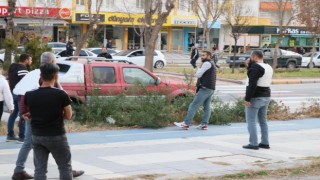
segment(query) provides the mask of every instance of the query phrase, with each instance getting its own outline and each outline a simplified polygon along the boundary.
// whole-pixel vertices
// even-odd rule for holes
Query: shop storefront
[[[13,34],[19,45],[22,45],[36,37],[40,37],[43,42],[49,42],[53,41],[55,42],[62,38],[65,38],[66,34],[66,28],[68,23],[67,21],[71,16],[71,12],[69,8],[56,8],[34,7],[16,7],[15,16],[13,20],[14,24]],[[5,18],[8,14],[8,6],[0,6],[0,16],[4,17],[3,20],[5,22]],[[6,23],[4,23],[4,26],[0,26],[5,30]]]
[[[214,47],[218,49],[219,49],[219,37],[221,25],[220,21],[216,21],[211,27],[212,21],[208,21],[207,26],[207,28],[211,28],[210,33],[210,42],[206,42],[206,39],[203,39],[203,33],[205,33],[201,23],[199,23],[198,28],[195,29],[195,35],[196,33],[195,39],[196,39],[195,41],[198,47],[201,48],[204,40],[204,48],[207,48],[208,44],[209,43],[210,43],[210,47]]]

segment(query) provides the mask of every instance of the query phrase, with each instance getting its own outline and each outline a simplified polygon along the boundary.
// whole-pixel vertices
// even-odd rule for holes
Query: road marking
[[[267,125],[270,127],[274,127],[287,126],[295,126],[298,124],[291,123],[293,124],[287,123],[289,124],[275,124],[269,125],[271,124]],[[242,129],[247,127],[245,126],[241,126],[243,127],[229,127],[232,129]]]
[[[206,157],[223,156],[228,155],[232,155],[232,153],[214,150],[206,149],[194,149],[192,150],[172,151],[168,152],[152,153],[137,154],[129,155],[111,156],[101,157],[102,159],[129,166],[142,165],[158,163],[164,163],[181,161],[196,160],[200,158]]]

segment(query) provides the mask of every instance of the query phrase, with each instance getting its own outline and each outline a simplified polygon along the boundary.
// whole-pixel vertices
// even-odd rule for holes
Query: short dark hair
[[[206,53],[207,55],[207,56],[211,57],[212,55],[210,51],[202,51],[202,53]]]
[[[263,55],[262,51],[258,50],[254,50],[256,51],[253,51],[251,55],[253,56],[257,56],[259,59],[263,59]]]
[[[27,54],[21,54],[19,58],[19,61],[22,62],[23,62],[29,59],[31,56]]]
[[[46,63],[40,66],[41,76],[41,77],[43,81],[49,81],[53,80],[55,75],[59,72],[59,66],[58,66],[55,64]]]

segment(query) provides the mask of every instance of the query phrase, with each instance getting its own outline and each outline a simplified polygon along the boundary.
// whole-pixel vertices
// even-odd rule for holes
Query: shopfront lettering
[[[128,22],[133,23],[135,20],[135,18],[129,17],[124,17],[112,16],[108,18],[108,21],[111,22],[119,22],[121,24],[125,22],[128,23]]]
[[[286,34],[311,34],[310,32],[302,29],[296,28],[287,28],[281,33]],[[280,34],[281,30],[280,32],[280,28],[277,28],[276,30],[277,34]]]
[[[93,20],[97,17],[98,22],[104,22],[105,20],[105,15],[103,14],[98,14],[100,15],[94,14],[92,14],[90,19],[90,15],[87,13],[76,13],[75,16],[75,20],[81,22],[81,21],[84,22],[89,22],[91,18],[91,20]]]
[[[61,18],[60,12],[61,8],[56,8],[40,7],[16,7],[15,9],[14,16],[17,17],[48,17]],[[8,16],[8,6],[0,6],[0,16]],[[68,9],[70,11],[68,8],[62,8],[65,12]]]
[[[197,20],[193,18],[185,18],[176,17],[172,18],[172,22],[171,20],[172,25],[177,25],[192,26],[196,26],[197,24]]]

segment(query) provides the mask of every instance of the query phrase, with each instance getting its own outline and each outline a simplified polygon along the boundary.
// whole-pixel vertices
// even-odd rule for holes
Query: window
[[[81,50],[79,56],[88,56],[86,52],[83,50]]]
[[[150,75],[146,72],[139,68],[123,68],[124,80],[126,83],[131,84],[138,83],[149,84],[153,84],[155,83],[155,79]]]
[[[188,0],[188,12],[193,12],[194,8],[194,0]]]
[[[84,5],[84,0],[76,0],[76,4],[79,5]]]
[[[179,0],[178,5],[178,9],[180,10],[184,10],[189,6],[186,6],[186,2],[190,0]]]
[[[47,4],[56,4],[56,0],[35,0],[34,2],[36,3]]]
[[[144,52],[142,51],[137,51],[133,52],[133,53],[129,55],[129,57],[133,57],[144,56]]]
[[[102,49],[97,49],[90,51],[95,54],[99,54],[102,53]]]
[[[59,73],[67,73],[69,71],[70,67],[69,65],[63,64],[58,64],[60,63],[56,64],[59,66]]]
[[[114,7],[115,1],[116,0],[106,0],[106,7]]]
[[[99,84],[112,84],[116,82],[115,73],[115,72],[114,68],[110,67],[94,67],[93,70],[93,79],[94,83]]]
[[[145,0],[136,0],[136,8],[144,9],[142,8],[144,8]]]

